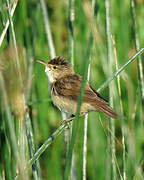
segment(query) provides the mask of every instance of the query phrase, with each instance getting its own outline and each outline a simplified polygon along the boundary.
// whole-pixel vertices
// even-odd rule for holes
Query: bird
[[[61,56],[57,56],[49,61],[50,62],[46,62],[42,60],[37,60],[37,62],[44,65],[45,67],[45,72],[48,78],[50,86],[50,92],[53,104],[62,112],[68,113],[69,114],[73,116],[75,116],[77,109],[78,99],[80,91],[81,86],[82,78],[79,74],[75,74],[71,64]],[[115,119],[119,118],[118,117],[117,113],[109,106],[107,101],[94,89],[92,88],[88,82],[86,82],[84,92],[83,100],[81,106],[80,112],[80,116],[84,115],[91,111],[95,111],[102,112],[109,117]]]

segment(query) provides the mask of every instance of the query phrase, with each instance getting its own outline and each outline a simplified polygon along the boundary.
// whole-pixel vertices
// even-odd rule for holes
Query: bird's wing
[[[73,75],[69,75],[64,77],[60,79],[55,82],[54,87],[56,93],[69,99],[77,101],[80,91],[81,84],[82,78],[80,75],[76,75],[77,74]],[[91,88],[87,82],[86,82],[84,94],[83,101],[84,102],[90,103],[91,105],[98,104],[98,105],[107,104],[107,100],[106,102],[95,90]]]
[[[80,91],[81,84],[82,78],[80,75],[68,75],[56,81],[53,85],[53,92],[58,95],[76,101],[78,100],[78,98]],[[86,82],[85,89],[84,93],[83,102],[85,102],[91,105],[94,109],[98,111],[103,112],[110,117],[117,119],[117,115],[112,108],[108,106],[108,102],[101,97],[94,89],[89,86],[88,82]]]
[[[57,94],[65,97],[72,100],[77,100],[78,98],[79,93],[80,89],[81,81],[81,77],[78,75],[66,75],[68,76],[63,76],[65,77],[61,78],[55,82],[53,86],[55,90],[55,91]]]

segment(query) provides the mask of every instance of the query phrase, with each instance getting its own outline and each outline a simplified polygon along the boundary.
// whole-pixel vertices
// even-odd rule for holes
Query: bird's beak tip
[[[37,60],[35,61],[41,64],[46,65],[47,63],[41,60]]]

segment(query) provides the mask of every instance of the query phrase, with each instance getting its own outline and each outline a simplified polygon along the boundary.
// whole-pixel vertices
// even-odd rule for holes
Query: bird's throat
[[[50,84],[51,84],[56,80],[52,77],[54,76],[52,75],[50,70],[46,65],[45,72],[48,78]]]

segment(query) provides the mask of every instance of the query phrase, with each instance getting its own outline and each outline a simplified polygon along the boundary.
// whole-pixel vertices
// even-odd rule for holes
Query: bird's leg
[[[67,125],[67,129],[70,129],[70,123],[75,117],[76,116],[72,114],[70,117],[70,118],[63,120],[62,120],[60,125],[62,125],[66,123]]]

